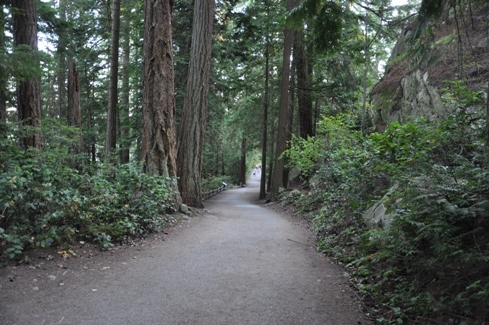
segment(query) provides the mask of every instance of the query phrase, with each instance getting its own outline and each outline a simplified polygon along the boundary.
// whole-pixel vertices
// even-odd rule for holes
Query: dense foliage
[[[481,94],[467,90],[459,81],[446,90],[447,104],[453,108],[453,115],[441,122],[422,120],[404,124],[392,123],[384,133],[375,133],[363,138],[356,129],[357,120],[349,115],[322,118],[320,134],[316,138],[295,142],[287,153],[292,164],[304,167],[311,191],[309,196],[301,196],[296,203],[312,220],[317,230],[320,250],[326,252],[347,265],[351,273],[351,281],[365,296],[379,323],[402,324],[410,321],[426,324],[438,324],[437,320],[456,321],[462,324],[483,324],[489,317],[489,175],[484,137],[485,120],[483,115],[484,99]],[[385,218],[383,222],[372,222],[364,212],[381,199],[385,207]],[[316,156],[307,153],[322,148]]]
[[[482,93],[467,90],[462,81],[448,83],[445,105],[454,113],[443,121],[416,120],[409,123],[391,123],[383,133],[367,133],[376,118],[364,116],[380,108],[367,106],[368,92],[383,74],[384,65],[391,69],[397,59],[388,60],[390,50],[407,24],[411,32],[411,50],[401,55],[414,63],[432,63],[439,55],[432,55],[435,20],[443,16],[445,27],[477,26],[488,15],[471,10],[488,5],[485,0],[422,1],[418,27],[413,25],[418,0],[410,0],[404,6],[393,6],[391,1],[303,0],[287,15],[284,2],[273,0],[251,1],[225,0],[216,2],[212,49],[209,104],[202,168],[202,192],[238,181],[244,165],[249,169],[262,162],[260,155],[276,158],[279,103],[280,93],[288,93],[287,134],[292,140],[283,156],[289,168],[298,167],[309,193],[288,198],[315,223],[320,249],[348,266],[352,283],[364,296],[378,323],[479,323],[489,320],[489,230],[488,146]],[[107,83],[110,61],[111,1],[89,0],[57,1],[37,0],[37,11],[40,51],[32,51],[25,45],[14,47],[12,17],[16,10],[9,1],[0,2],[0,259],[20,258],[27,248],[73,243],[78,240],[91,240],[106,249],[118,241],[158,229],[178,206],[173,200],[175,179],[141,174],[142,137],[144,1],[121,0],[120,70],[116,149],[109,165],[104,164],[109,89]],[[172,11],[176,129],[181,122],[190,55],[193,9],[193,1],[175,0]],[[453,29],[438,44],[457,42],[457,65],[473,68],[468,73],[481,85],[488,63],[462,51],[466,46],[487,54],[487,36],[470,40],[468,32]],[[20,80],[40,78],[41,130],[22,126],[15,89]],[[285,29],[294,27],[291,61],[290,85],[281,90]],[[76,128],[70,122],[69,82],[75,82],[81,96],[79,106],[82,123]],[[21,139],[40,130],[42,142],[37,149],[22,146]],[[383,204],[385,212],[381,221],[367,218],[365,212]],[[262,174],[269,176],[276,160],[268,159]],[[468,12],[470,19],[459,24],[460,12]],[[390,82],[397,85],[402,77],[400,72]],[[74,70],[68,69],[68,62],[76,63],[76,79]],[[246,164],[240,162],[246,153]]]
[[[2,257],[13,258],[20,254],[28,247],[47,247],[62,243],[69,244],[81,239],[96,242],[102,247],[108,248],[116,242],[132,236],[139,236],[157,229],[165,223],[168,213],[175,211],[175,206],[170,199],[172,195],[169,184],[175,180],[158,177],[152,177],[142,173],[139,165],[134,163],[122,165],[117,168],[100,165],[94,167],[87,165],[81,169],[85,158],[73,156],[68,150],[71,136],[76,130],[64,128],[64,132],[50,135],[49,130],[59,130],[55,121],[45,119],[44,124],[43,135],[53,137],[45,142],[48,147],[41,151],[33,149],[23,150],[10,138],[0,140],[0,208],[0,250]]]

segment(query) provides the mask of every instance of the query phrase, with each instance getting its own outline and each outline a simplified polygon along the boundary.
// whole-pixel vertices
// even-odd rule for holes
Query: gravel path
[[[370,324],[364,317],[354,294],[349,287],[343,270],[315,251],[313,235],[301,223],[256,203],[258,192],[258,175],[250,180],[248,187],[227,190],[206,202],[206,212],[180,224],[179,228],[170,230],[164,241],[159,237],[144,242],[145,244],[97,255],[80,247],[78,256],[70,261],[47,261],[37,270],[26,266],[8,267],[0,270],[0,324],[207,324],[211,325],[226,324],[295,324],[347,325]]]

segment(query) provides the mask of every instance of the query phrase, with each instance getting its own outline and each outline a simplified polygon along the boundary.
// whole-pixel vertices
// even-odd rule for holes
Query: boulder
[[[187,205],[182,203],[180,206],[180,212],[185,213],[183,214],[190,215],[191,213],[191,212],[188,206]]]
[[[398,192],[399,186],[396,184],[388,190],[388,192],[377,202],[364,212],[363,217],[364,220],[369,227],[373,229],[377,229],[381,228],[385,229],[390,227],[397,203],[399,203],[401,199]]]

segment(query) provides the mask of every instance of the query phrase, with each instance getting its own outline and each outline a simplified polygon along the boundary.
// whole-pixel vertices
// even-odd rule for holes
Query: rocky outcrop
[[[406,122],[421,117],[425,117],[431,120],[439,119],[447,115],[450,111],[442,105],[440,94],[438,89],[429,83],[429,73],[418,69],[402,78],[399,83],[399,87],[393,92],[377,93],[372,96],[373,107],[377,108],[377,112],[373,112],[376,116],[376,124],[386,125],[395,121]]]
[[[377,131],[383,131],[387,125],[395,121],[404,122],[413,120],[419,117],[424,117],[430,120],[437,120],[442,119],[454,109],[442,103],[441,89],[447,87],[446,80],[466,80],[464,85],[473,90],[486,90],[489,77],[489,35],[487,31],[487,27],[489,16],[489,4],[481,2],[472,12],[457,13],[456,20],[453,8],[447,7],[443,16],[432,29],[434,40],[418,39],[417,44],[423,43],[431,50],[423,52],[420,48],[416,48],[411,37],[417,27],[415,22],[408,26],[397,43],[388,62],[385,76],[373,89],[371,93],[370,117]]]

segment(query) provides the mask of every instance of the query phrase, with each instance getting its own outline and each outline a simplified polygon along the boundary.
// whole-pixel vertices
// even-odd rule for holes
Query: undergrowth
[[[68,131],[61,130],[59,125],[59,134],[50,134],[48,129],[43,134],[48,137],[44,150],[22,150],[14,140],[15,136],[0,139],[0,256],[5,259],[19,258],[28,247],[47,247],[61,243],[68,244],[80,239],[96,242],[101,248],[109,248],[116,242],[132,236],[141,236],[162,226],[165,222],[167,213],[176,210],[172,200],[174,180],[162,177],[154,177],[141,173],[141,167],[136,164],[119,165],[117,168],[100,164],[83,166],[84,158],[73,156],[65,142],[73,141],[61,135]]]
[[[461,83],[453,83],[447,93],[450,101],[446,103],[455,109],[450,117],[439,123],[422,120],[407,124],[392,123],[383,134],[375,133],[363,138],[355,129],[355,117],[348,115],[323,118],[317,137],[306,140],[294,140],[287,154],[291,165],[306,167],[306,175],[310,185],[310,195],[302,196],[295,204],[301,211],[306,212],[316,227],[318,238],[318,249],[347,265],[351,276],[351,282],[363,295],[373,317],[379,324],[486,324],[489,320],[489,169],[484,144],[485,115],[477,113],[483,111],[483,97],[464,88]],[[382,198],[388,223],[380,225],[369,220],[365,211]],[[312,148],[322,148],[317,155],[301,154]],[[389,198],[383,197],[389,191]]]

